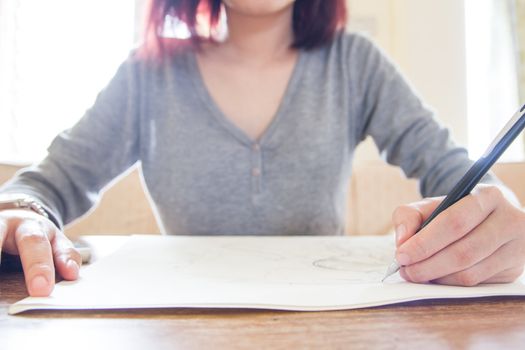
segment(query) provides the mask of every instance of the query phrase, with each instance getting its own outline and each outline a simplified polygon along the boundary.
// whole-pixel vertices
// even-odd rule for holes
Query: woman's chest
[[[222,64],[209,59],[198,59],[198,66],[203,84],[207,91],[211,101],[217,108],[223,116],[253,140],[260,139],[269,126],[276,117],[286,94],[290,94],[289,83],[292,77],[296,61],[295,56],[287,60],[261,66],[229,64]]]
[[[281,93],[277,109],[260,137],[253,137],[226,115],[207,87],[198,69],[196,60],[189,57],[181,61],[173,70],[158,76],[150,86],[149,100],[145,101],[141,121],[141,160],[151,183],[177,182],[185,191],[190,188],[201,189],[211,182],[236,187],[243,187],[248,192],[264,190],[264,181],[270,177],[304,179],[310,178],[323,182],[334,176],[338,177],[350,158],[354,147],[359,141],[356,137],[356,120],[349,102],[349,89],[338,83],[339,79],[321,64],[317,65],[305,56],[299,56],[297,64],[289,77],[281,82],[285,91]],[[243,89],[242,78],[226,82],[224,86],[231,86],[225,94],[227,100],[237,95],[239,101],[231,101],[231,106],[249,105],[246,110],[255,110],[250,99],[259,99],[260,91],[272,88],[271,79],[262,79],[263,90],[246,88],[255,82],[250,81]]]

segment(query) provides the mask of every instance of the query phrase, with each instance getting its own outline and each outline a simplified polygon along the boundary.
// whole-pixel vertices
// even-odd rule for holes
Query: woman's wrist
[[[50,220],[57,228],[61,228],[60,223],[55,214],[44,205],[41,201],[34,197],[30,195],[19,193],[7,193],[3,194],[0,194],[0,210],[17,209],[25,209],[30,210]]]

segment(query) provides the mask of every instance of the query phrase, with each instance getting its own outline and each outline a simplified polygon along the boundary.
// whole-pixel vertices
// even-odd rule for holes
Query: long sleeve
[[[74,127],[59,134],[49,147],[47,157],[37,164],[21,171],[10,181],[0,189],[1,193],[22,193],[31,195],[39,199],[57,218],[60,224],[66,224],[87,212],[98,200],[100,191],[112,180],[135,163],[138,159],[139,137],[139,120],[138,116],[140,99],[137,93],[138,75],[133,58],[129,58],[119,69],[108,85],[98,96],[94,104]]]
[[[359,114],[363,116],[358,136],[361,140],[368,135],[372,136],[382,155],[391,164],[400,166],[408,177],[420,178],[420,191],[423,196],[445,195],[472,164],[465,149],[455,144],[451,138],[448,130],[435,119],[434,113],[424,106],[420,99],[391,62],[367,40],[360,38],[356,44],[355,50],[362,50],[368,54],[362,55],[363,61],[357,74],[356,85],[357,96],[361,99]],[[494,179],[490,176],[484,180],[490,182]]]

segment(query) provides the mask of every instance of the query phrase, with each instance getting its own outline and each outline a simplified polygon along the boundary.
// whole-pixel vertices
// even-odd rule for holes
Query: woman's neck
[[[228,36],[222,45],[223,53],[244,62],[249,61],[256,64],[261,64],[278,59],[289,56],[291,52],[290,47],[293,41],[292,15],[294,6],[290,6],[279,12],[263,16],[252,16],[243,14],[227,8],[228,28]]]

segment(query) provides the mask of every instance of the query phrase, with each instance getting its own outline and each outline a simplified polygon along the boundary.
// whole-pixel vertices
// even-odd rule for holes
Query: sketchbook
[[[347,237],[303,236],[254,237],[248,236],[132,236],[125,244],[112,254],[91,265],[82,268],[79,280],[59,282],[50,297],[29,297],[10,306],[9,313],[14,314],[28,310],[57,309],[124,309],[147,308],[250,308],[313,311],[361,308],[424,299],[447,298],[460,298],[503,295],[525,295],[525,278],[510,284],[496,284],[473,287],[457,287],[426,284],[405,283],[397,274],[382,284],[381,280],[394,255],[394,240],[392,236]]]

